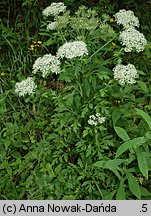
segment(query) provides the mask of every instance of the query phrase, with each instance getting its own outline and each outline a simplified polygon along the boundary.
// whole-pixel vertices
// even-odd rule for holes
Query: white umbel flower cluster
[[[47,30],[55,30],[57,26],[57,22],[55,21],[56,22],[52,22],[47,25]]]
[[[133,49],[137,51],[135,52],[139,52],[138,53],[144,50],[145,45],[146,47],[147,41],[142,33],[141,33],[134,28],[132,27],[130,28],[125,30],[121,32],[119,37],[121,41],[122,45],[127,46],[124,48],[125,52],[131,52]]]
[[[54,16],[58,16],[58,14],[62,13],[60,12],[65,12],[66,11],[66,7],[63,2],[59,2],[57,3],[53,3],[42,11],[42,14],[46,17],[50,16],[50,15]]]
[[[63,45],[59,48],[57,52],[57,56],[60,58],[64,58],[65,57],[69,59],[71,59],[75,57],[79,57],[84,55],[88,55],[88,52],[86,44],[82,41],[76,41],[72,42],[68,42]]]
[[[35,62],[33,65],[33,74],[35,74],[39,71],[42,72],[42,76],[45,77],[51,72],[56,74],[60,73],[60,62],[58,58],[57,57],[50,54],[47,54],[42,57],[39,57]]]
[[[93,125],[95,125],[96,127],[96,125],[104,123],[106,119],[105,117],[101,117],[101,114],[100,113],[96,113],[96,115],[90,115],[89,117],[88,124]]]
[[[123,25],[124,28],[135,27],[139,27],[139,19],[135,16],[133,11],[129,10],[127,11],[124,9],[120,10],[119,11],[119,12],[114,15],[115,19],[115,22],[116,20],[117,24],[119,24]]]
[[[21,96],[25,96],[26,94],[30,94],[29,95],[34,93],[34,92],[37,87],[37,86],[34,82],[32,77],[28,77],[27,79],[20,82],[17,82],[15,86],[15,93],[19,95],[21,98]]]
[[[136,81],[135,79],[139,77],[139,76],[136,69],[134,65],[130,64],[129,63],[126,67],[126,65],[119,64],[117,65],[113,68],[114,75],[114,79],[115,79],[120,83],[118,84],[123,85],[127,83],[129,84],[133,84],[137,82]]]

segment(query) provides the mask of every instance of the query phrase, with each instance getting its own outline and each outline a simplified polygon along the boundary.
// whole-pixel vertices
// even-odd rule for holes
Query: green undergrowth
[[[135,199],[142,200],[151,199],[151,85],[150,64],[151,54],[150,29],[148,9],[151,1],[147,1],[143,8],[144,14],[141,13],[141,5],[129,0],[120,4],[118,9],[115,1],[112,6],[110,1],[101,1],[97,3],[90,1],[79,1],[79,6],[75,5],[75,1],[64,1],[71,11],[70,18],[67,11],[55,31],[47,31],[46,26],[49,22],[41,16],[41,11],[51,3],[46,1],[25,1],[21,1],[22,14],[18,13],[11,22],[7,17],[1,20],[1,47],[2,55],[0,64],[1,68],[0,75],[0,199],[16,199],[20,200],[27,199],[54,199],[115,200],[131,200]],[[62,60],[60,75],[52,74],[44,78],[38,73],[34,76],[32,72],[32,65],[36,59],[48,53],[55,54],[60,46],[69,41],[82,40],[87,44],[88,56]],[[140,30],[145,36],[148,42],[143,52],[137,52],[125,53],[119,40],[119,32],[123,30],[116,24],[113,16],[118,10],[123,8],[133,10],[140,21]],[[139,77],[134,85],[127,84],[122,86],[114,79],[112,68],[121,62],[125,64],[134,64],[138,71]],[[33,76],[37,86],[35,94],[23,97],[19,97],[15,92],[15,84],[29,76]],[[96,126],[88,124],[89,115],[99,113],[106,118],[105,122]],[[79,19],[84,27],[79,29]],[[84,3],[87,7],[78,8]],[[86,29],[85,22],[91,29]],[[99,25],[93,29],[97,21]]]

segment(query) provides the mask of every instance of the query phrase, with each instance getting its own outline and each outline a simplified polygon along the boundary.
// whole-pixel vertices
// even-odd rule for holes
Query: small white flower
[[[55,30],[57,26],[57,22],[52,22],[47,25],[47,30]]]
[[[137,51],[138,53],[144,50],[144,48],[147,44],[147,41],[142,33],[141,33],[134,28],[133,27],[128,29],[127,29],[121,32],[119,38],[121,41],[122,45],[126,46],[124,50],[126,51],[124,52],[131,52],[133,49]]]
[[[53,3],[42,11],[42,14],[46,17],[51,15],[54,16],[58,16],[58,14],[62,13],[60,12],[65,12],[66,11],[66,7],[63,2],[59,2],[57,3]]]
[[[105,122],[106,118],[104,117],[98,117],[98,122],[101,124]]]
[[[56,74],[60,73],[60,62],[57,57],[50,54],[47,54],[42,57],[39,57],[35,62],[33,65],[33,74],[35,74],[39,71],[42,72],[42,76],[45,77],[51,72]]]
[[[102,114],[98,113],[95,115],[90,115],[89,117],[88,124],[93,125],[95,125],[96,127],[96,125],[104,123],[106,119],[105,117],[101,117],[101,115]]]
[[[23,95],[29,94],[29,95],[34,93],[35,90],[37,86],[34,82],[32,77],[28,77],[27,79],[20,82],[17,82],[15,86],[15,93],[16,93],[20,96],[25,96]]]
[[[113,69],[114,75],[114,79],[115,79],[120,83],[118,84],[123,85],[127,83],[129,84],[133,84],[137,81],[134,79],[139,77],[139,76],[136,69],[134,65],[130,64],[127,65],[127,66],[120,64],[116,65]]]
[[[125,28],[134,27],[139,27],[139,22],[138,18],[134,15],[133,11],[129,10],[127,11],[124,9],[121,10],[117,13],[115,15],[114,14],[115,20],[117,23],[118,24],[122,24]]]
[[[82,41],[76,41],[72,42],[68,42],[63,45],[58,49],[57,54],[58,57],[61,58],[65,57],[70,59],[75,57],[79,57],[84,55],[88,55],[88,52],[86,44]]]

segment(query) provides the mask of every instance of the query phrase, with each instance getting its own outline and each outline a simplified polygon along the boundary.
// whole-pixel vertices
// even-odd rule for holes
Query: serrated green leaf
[[[135,146],[136,145],[141,145],[145,142],[147,141],[143,138],[145,137],[138,137],[136,138],[135,138],[131,140],[124,142],[118,149],[116,153],[116,157],[115,155],[116,159],[118,157],[127,150]]]
[[[128,180],[128,183],[130,191],[139,199],[141,199],[141,192],[139,184],[135,179],[134,177],[130,172],[126,171],[126,175]]]
[[[121,112],[118,112],[120,111],[116,109],[116,110],[113,111],[112,115],[113,125],[115,125],[118,120],[121,116]]]
[[[127,141],[131,139],[130,138],[127,133],[124,129],[120,127],[114,126],[114,129],[117,134],[123,141]]]
[[[151,131],[151,117],[145,112],[144,111],[137,108],[134,109],[136,110],[138,115],[142,116],[142,117],[146,122],[148,125]]]
[[[137,81],[138,85],[140,86],[143,91],[147,92],[148,91],[147,87],[145,83],[141,81]]]
[[[116,200],[126,200],[126,197],[124,183],[123,178],[120,182],[120,183],[116,196]]]
[[[145,152],[141,152],[137,151],[137,156],[138,166],[141,172],[146,179],[148,179],[148,168],[149,170],[147,162],[145,155]]]

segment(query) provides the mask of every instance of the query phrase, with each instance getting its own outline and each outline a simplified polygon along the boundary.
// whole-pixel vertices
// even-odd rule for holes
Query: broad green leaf
[[[123,141],[127,141],[131,139],[130,138],[127,133],[124,129],[120,127],[114,126],[114,129],[117,134]]]
[[[135,179],[134,177],[130,172],[126,171],[126,175],[128,180],[128,183],[130,191],[139,199],[141,199],[141,192],[139,184]]]
[[[116,190],[112,190],[114,191],[108,193],[104,196],[104,200],[113,200],[113,198],[116,192]]]
[[[140,86],[143,91],[147,92],[148,91],[147,87],[145,83],[141,81],[137,81],[138,85]]]
[[[131,140],[124,142],[118,149],[116,153],[116,159],[118,157],[127,150],[135,146],[136,145],[140,145],[144,143],[145,141],[146,143],[146,139],[143,138],[145,137],[139,137],[135,138]]]
[[[113,169],[108,169],[111,170],[118,178],[119,180],[121,177],[117,169],[111,168]]]
[[[146,188],[142,187],[140,188],[141,190],[141,195],[144,196],[150,196],[151,198],[151,194]]]
[[[120,182],[120,183],[116,196],[116,200],[126,200],[126,196],[125,191],[124,182],[122,178]]]
[[[99,167],[104,169],[108,169],[111,170],[120,180],[120,175],[118,171],[118,169],[121,169],[117,166],[119,165],[126,161],[125,159],[116,159],[112,160],[104,161],[104,160],[96,162],[94,165],[94,166]]]
[[[137,108],[134,109],[136,110],[138,115],[142,116],[142,117],[146,122],[148,125],[151,131],[151,117],[145,112],[144,111]]]
[[[101,160],[103,161],[98,161],[93,165],[100,168],[103,168],[106,162],[107,161]]]
[[[137,155],[138,165],[141,172],[146,179],[148,179],[148,168],[149,170],[147,162],[145,155],[145,152],[141,152],[137,151]]]
[[[114,169],[118,168],[118,164],[119,165],[126,161],[125,159],[114,159],[112,160],[104,161],[106,160],[98,161],[93,165],[95,166],[104,168],[109,169],[113,169],[114,167]]]
[[[126,161],[125,159],[114,159],[112,160],[108,160],[105,165],[105,168],[111,168],[109,169],[115,168],[119,167],[117,166],[120,165]]]
[[[113,111],[112,115],[113,125],[115,125],[118,120],[121,116],[121,112],[117,109]]]

